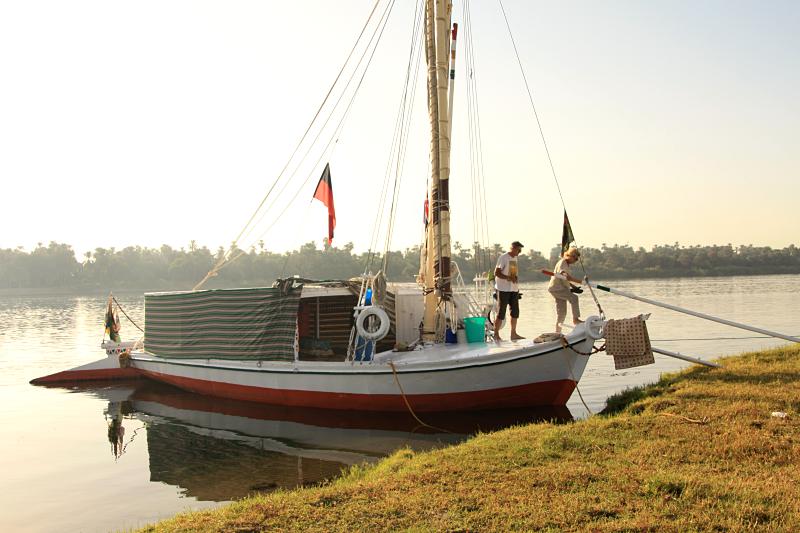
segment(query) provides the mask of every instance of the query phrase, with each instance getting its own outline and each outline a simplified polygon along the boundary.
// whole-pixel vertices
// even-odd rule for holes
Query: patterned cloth
[[[616,370],[654,364],[654,358],[645,321],[641,315],[633,318],[614,320],[608,320],[604,329],[604,333],[606,341],[606,351],[608,355],[614,356]]]

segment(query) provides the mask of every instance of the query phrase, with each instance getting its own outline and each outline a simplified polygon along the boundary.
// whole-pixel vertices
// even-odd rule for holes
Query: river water
[[[688,363],[658,355],[654,365],[615,372],[611,358],[603,354],[592,357],[580,385],[584,403],[575,393],[565,409],[476,414],[425,420],[453,432],[422,431],[408,415],[379,416],[268,407],[203,397],[144,382],[110,386],[102,383],[73,389],[36,387],[28,384],[31,379],[100,359],[105,298],[101,296],[0,295],[0,456],[2,504],[0,531],[105,531],[138,527],[184,510],[213,507],[253,492],[311,484],[333,477],[349,465],[373,461],[404,445],[419,450],[460,442],[476,430],[488,431],[516,423],[547,419],[570,421],[603,409],[607,397],[626,388],[655,381],[661,373],[683,369]],[[611,286],[634,294],[792,335],[800,335],[800,275],[783,276],[725,277],[616,281]],[[648,325],[653,345],[706,359],[779,345],[784,342],[604,293],[598,295],[607,316],[621,318],[652,312]],[[554,310],[543,283],[524,285],[519,331],[528,338],[553,329]],[[143,316],[142,295],[118,295],[118,299],[136,322]],[[597,312],[587,290],[580,298],[584,317]],[[123,318],[123,338],[135,337],[135,328]]]

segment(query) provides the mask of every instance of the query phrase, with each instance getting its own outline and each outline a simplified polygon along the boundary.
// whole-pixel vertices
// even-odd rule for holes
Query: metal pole
[[[691,362],[710,367],[717,368],[722,368],[721,365],[678,353],[654,347],[651,347],[652,351],[661,354],[671,357]]]
[[[635,295],[605,286],[593,283],[589,283],[589,285],[603,291],[643,302],[708,320],[770,336],[783,339],[791,342],[800,343],[800,339],[780,333],[736,322],[706,314],[671,305]]]

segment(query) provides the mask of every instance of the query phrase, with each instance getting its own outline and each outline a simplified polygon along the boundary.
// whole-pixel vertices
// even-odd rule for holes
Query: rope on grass
[[[687,422],[691,423],[704,425],[709,423],[710,419],[707,417],[703,417],[700,419],[694,419],[681,415],[672,413],[662,412],[657,414],[660,416],[666,416],[678,418]]]

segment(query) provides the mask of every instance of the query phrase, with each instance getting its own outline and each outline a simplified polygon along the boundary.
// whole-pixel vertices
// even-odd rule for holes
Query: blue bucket
[[[485,342],[485,317],[464,317],[464,322],[466,337],[468,343]]]

